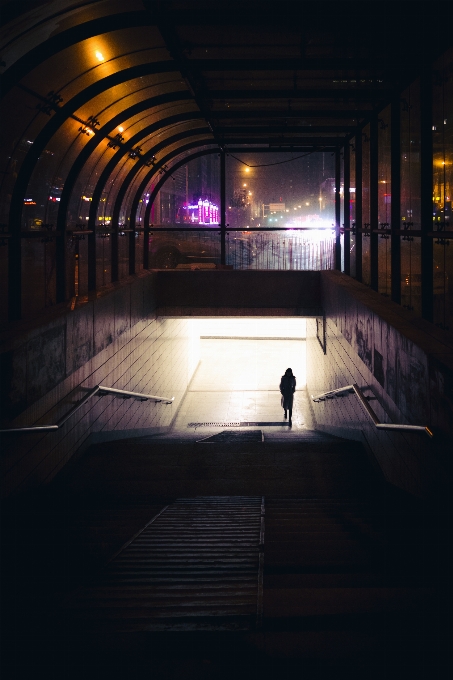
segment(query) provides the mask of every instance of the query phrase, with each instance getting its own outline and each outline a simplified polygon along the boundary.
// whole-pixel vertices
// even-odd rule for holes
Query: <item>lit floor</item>
[[[193,426],[189,427],[189,423],[225,423],[238,422],[257,423],[264,432],[289,431],[288,423],[283,419],[283,411],[280,404],[281,396],[279,390],[280,379],[286,368],[291,367],[297,380],[297,385],[294,403],[292,430],[313,429],[305,386],[306,378],[306,344],[304,340],[281,339],[200,339],[201,360],[173,426],[173,432],[193,431]],[[201,433],[224,428],[220,427],[201,427],[196,431]]]

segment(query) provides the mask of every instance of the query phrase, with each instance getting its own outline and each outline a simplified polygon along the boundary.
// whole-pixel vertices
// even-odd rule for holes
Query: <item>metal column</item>
[[[341,271],[341,251],[340,228],[340,210],[341,206],[340,201],[340,174],[341,170],[340,161],[340,148],[337,148],[335,154],[335,269]]]
[[[401,305],[401,237],[397,232],[401,227],[401,141],[400,118],[401,106],[400,95],[394,97],[391,103],[391,300]]]
[[[378,235],[377,230],[379,226],[378,221],[378,125],[377,114],[374,114],[370,121],[370,285],[373,290],[378,291],[379,274],[378,269]]]
[[[220,227],[221,249],[221,257],[220,261],[221,265],[226,265],[226,155],[224,149],[221,149],[220,154]]]
[[[344,148],[344,273],[350,276],[350,194],[350,150],[349,139],[347,139]]]
[[[362,185],[363,181],[362,160],[362,132],[360,128],[357,131],[355,138],[355,161],[356,209],[355,219],[356,221],[356,238],[355,242],[356,262],[356,280],[360,282],[362,281],[362,232],[361,234],[363,215]]]
[[[421,132],[420,148],[421,174],[421,293],[422,317],[432,322],[434,317],[433,292],[433,240],[428,234],[433,228],[433,204],[432,200],[433,188],[433,159],[432,116],[432,77],[430,61],[423,70],[420,82],[421,89],[420,96],[420,110]]]

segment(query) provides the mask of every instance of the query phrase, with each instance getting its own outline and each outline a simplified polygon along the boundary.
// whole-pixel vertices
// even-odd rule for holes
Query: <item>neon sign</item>
[[[218,206],[206,199],[202,200],[201,197],[196,204],[188,205],[184,206],[184,210],[188,211],[184,221],[188,221],[193,224],[203,224],[208,225],[215,224],[219,224],[219,211]]]

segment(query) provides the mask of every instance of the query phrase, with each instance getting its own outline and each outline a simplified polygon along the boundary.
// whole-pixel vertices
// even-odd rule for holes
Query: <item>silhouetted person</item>
[[[293,424],[292,423],[292,419],[293,397],[295,391],[296,385],[296,379],[292,372],[292,368],[288,368],[283,376],[282,376],[280,384],[280,391],[282,395],[281,403],[284,410],[284,418],[287,419],[287,411],[289,411],[289,425]]]

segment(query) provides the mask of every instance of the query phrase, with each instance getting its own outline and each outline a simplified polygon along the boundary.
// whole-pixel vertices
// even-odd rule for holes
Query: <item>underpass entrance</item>
[[[223,428],[261,428],[263,432],[296,431],[314,429],[306,391],[306,324],[303,318],[256,318],[206,318],[194,320],[194,337],[198,340],[199,362],[173,425],[173,431],[180,433],[196,430],[203,436],[210,430],[218,431]],[[281,377],[288,367],[292,368],[297,381],[291,431],[283,415],[279,386]]]

